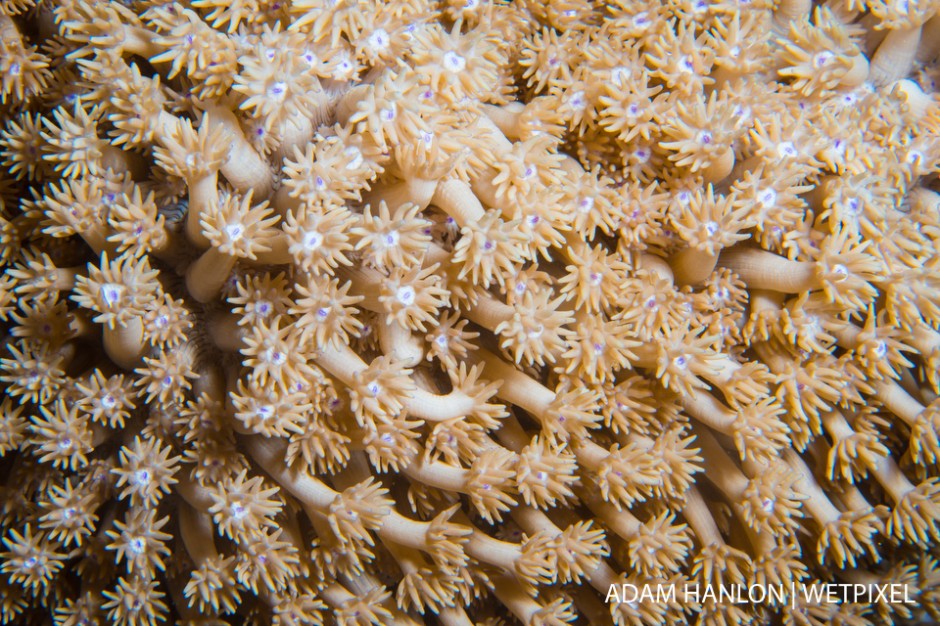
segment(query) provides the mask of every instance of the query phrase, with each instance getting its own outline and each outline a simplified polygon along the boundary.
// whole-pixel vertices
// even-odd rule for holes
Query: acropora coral
[[[821,624],[930,623],[940,620],[940,173],[940,3],[924,0],[608,0],[190,0],[0,0],[0,449],[0,624],[443,624]],[[905,584],[910,603],[828,603],[801,596],[766,603],[609,601],[610,585],[781,584]]]

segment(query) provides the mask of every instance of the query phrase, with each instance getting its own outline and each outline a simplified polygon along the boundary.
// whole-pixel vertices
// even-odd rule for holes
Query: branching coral
[[[265,0],[121,3],[15,0],[0,3],[0,361],[0,623],[495,624],[825,623],[928,622],[940,615],[936,564],[940,529],[940,265],[939,133],[936,3],[834,2],[628,2]],[[689,585],[783,585],[786,598],[747,604],[610,599],[610,588]],[[820,581],[863,587],[897,581],[917,601],[831,604],[791,594],[791,584]]]

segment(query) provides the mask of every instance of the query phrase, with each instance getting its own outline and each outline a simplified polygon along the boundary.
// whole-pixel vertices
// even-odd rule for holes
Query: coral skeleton
[[[940,609],[940,3],[904,1],[375,0],[0,0],[0,624],[153,626],[159,624],[341,625],[776,624],[799,626],[937,623]],[[785,597],[761,603],[610,598],[612,586],[779,585]],[[909,601],[829,604],[790,594],[792,583],[901,584]]]

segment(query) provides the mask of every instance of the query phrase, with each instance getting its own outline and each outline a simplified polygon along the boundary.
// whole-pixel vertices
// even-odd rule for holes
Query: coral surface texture
[[[0,625],[334,625],[553,626],[562,624],[855,626],[940,623],[940,0],[0,0]]]

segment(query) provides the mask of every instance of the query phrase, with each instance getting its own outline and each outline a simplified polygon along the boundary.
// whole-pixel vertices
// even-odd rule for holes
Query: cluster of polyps
[[[615,622],[755,621],[776,609],[784,622],[936,615],[933,550],[939,531],[937,363],[940,359],[937,196],[932,190],[939,151],[933,8],[873,2],[812,11],[801,4],[670,2],[656,8],[633,2],[378,2],[363,0],[174,4],[134,8],[86,2],[48,5],[21,0],[0,5],[0,160],[9,172],[0,187],[0,320],[10,330],[0,353],[0,471],[7,493],[0,516],[0,622],[47,618],[141,624],[237,615],[261,623],[317,623],[328,613],[342,623],[491,622],[509,614],[531,625],[592,617],[612,584],[794,582],[830,576],[848,585],[906,581],[918,606],[808,606],[805,597],[776,608],[621,601],[609,607]]]

